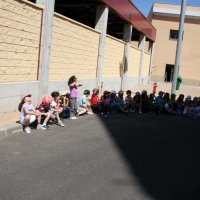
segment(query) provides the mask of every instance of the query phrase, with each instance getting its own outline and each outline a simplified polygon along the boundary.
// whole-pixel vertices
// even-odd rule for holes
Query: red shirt
[[[40,104],[40,105],[36,107],[36,111],[37,110],[42,113],[44,113],[44,108],[42,104]]]
[[[133,97],[133,99],[136,103],[140,103],[141,97],[136,95]]]
[[[95,104],[99,104],[99,98],[97,94],[95,93],[93,93],[91,99],[91,105]]]

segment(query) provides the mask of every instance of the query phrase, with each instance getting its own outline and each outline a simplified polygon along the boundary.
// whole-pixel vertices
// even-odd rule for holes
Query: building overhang
[[[180,9],[176,9],[164,8],[154,7],[153,9],[153,13],[154,15],[165,16],[175,17],[179,18],[180,16],[180,11],[181,13]],[[200,12],[196,11],[194,11],[186,10],[185,17],[189,19],[200,19]]]
[[[156,37],[156,30],[155,28],[148,20],[130,0],[98,0],[101,2],[107,5],[118,15],[127,22],[133,25],[134,28],[136,29],[140,32],[146,35],[149,40],[154,41],[155,41]]]

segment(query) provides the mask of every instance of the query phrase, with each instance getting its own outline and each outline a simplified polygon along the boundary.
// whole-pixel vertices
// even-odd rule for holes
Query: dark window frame
[[[173,78],[174,70],[175,65],[173,64],[166,64],[165,71],[165,75],[164,80],[165,82],[169,82],[169,83],[173,82]],[[170,71],[170,73],[166,73],[169,72]]]
[[[169,40],[178,40],[178,38],[179,30],[170,29]]]

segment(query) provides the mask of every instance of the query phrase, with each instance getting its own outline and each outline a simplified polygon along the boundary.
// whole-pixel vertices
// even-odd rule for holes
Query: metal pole
[[[186,6],[186,0],[182,0],[181,13],[179,27],[178,41],[177,46],[176,55],[174,71],[173,78],[172,87],[171,92],[174,93],[176,92],[176,88],[178,72],[179,72],[179,67],[181,52],[182,44],[184,29],[185,14]]]

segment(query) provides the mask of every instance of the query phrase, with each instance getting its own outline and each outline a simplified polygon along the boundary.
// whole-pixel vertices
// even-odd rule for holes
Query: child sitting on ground
[[[169,95],[170,97],[169,93],[165,93],[164,98],[163,96],[164,104],[163,109],[163,113],[169,115],[174,114],[172,109],[170,107],[168,103],[169,101]]]
[[[22,95],[20,104],[19,105],[19,109],[21,112],[20,119],[20,123],[25,126],[24,131],[27,133],[31,133],[29,125],[30,124],[37,120],[38,124],[37,125],[37,129],[45,130],[47,129],[40,124],[41,118],[41,113],[34,108],[33,104],[31,104],[31,94],[26,94],[28,95]]]
[[[159,91],[158,95],[160,95],[155,98],[156,110],[156,114],[159,114],[160,116],[161,112],[163,112],[163,105],[164,103],[163,94],[166,94],[164,92],[160,91]]]
[[[106,111],[108,115],[110,111],[110,103],[109,90],[108,92],[107,90],[103,92],[103,96],[101,98],[101,103],[103,107],[104,105],[105,113]]]
[[[197,107],[196,105],[194,110],[198,118],[199,116],[200,118],[200,101],[197,102]],[[198,99],[199,99],[199,98],[198,97]],[[195,104],[196,104],[196,103],[195,102]]]
[[[53,115],[49,112],[50,108],[50,102],[51,104],[53,100],[51,96],[48,95],[46,96],[42,99],[42,103],[37,107],[36,106],[36,110],[38,110],[41,114],[41,121],[43,121],[42,127],[47,128],[45,129],[50,129],[49,125],[48,124],[49,121],[52,116]]]
[[[193,99],[194,107],[197,107],[198,106],[198,102],[199,98],[198,97],[194,97]]]
[[[146,112],[150,112],[150,106],[148,98],[147,92],[148,91],[144,90],[143,89],[141,97],[142,105],[142,111]]]
[[[114,90],[113,89],[110,93],[110,102],[111,112],[112,114],[117,113],[117,111],[120,105],[118,105],[120,104],[116,102],[116,91]]]
[[[188,95],[185,100],[184,105],[187,106],[188,106],[188,104],[191,100],[192,102],[192,98],[191,95]]]
[[[154,95],[152,92],[149,96],[148,101],[149,103],[150,113],[154,110],[156,109],[155,102]]]
[[[133,98],[133,106],[134,110],[133,110],[134,112],[136,108],[139,109],[139,113],[142,114],[142,110],[141,112],[142,106],[142,101],[140,92],[136,92],[134,97]]]
[[[182,94],[181,93],[176,101],[177,107],[177,114],[181,114],[184,109],[185,104],[184,103],[184,95]]]
[[[59,125],[62,127],[63,127],[65,126],[60,119],[59,115],[61,114],[63,110],[60,106],[58,102],[60,98],[59,94],[56,90],[54,93],[53,91],[51,95],[53,99],[53,100],[51,104],[50,105],[50,112],[53,113],[51,114],[55,116],[58,122],[56,123]]]
[[[183,115],[192,119],[194,119],[198,116],[197,115],[194,110],[194,109],[193,105],[194,107],[193,101],[189,100],[188,100],[187,104],[184,108]]]
[[[126,90],[126,94],[127,96],[125,98],[126,105],[125,110],[127,110],[129,112],[134,112],[133,109],[133,98],[131,96],[132,93],[129,89],[127,92]]]
[[[176,98],[176,94],[172,93],[171,96],[171,97],[168,102],[169,105],[172,110],[177,113],[177,107]]]
[[[85,90],[84,93],[84,95],[80,98],[79,103],[79,107],[86,109],[86,114],[90,114],[89,115],[93,114],[90,110],[91,108],[89,103],[87,103],[87,98],[90,94],[90,91],[89,90]]]
[[[61,91],[60,93],[59,91],[60,97],[60,104],[63,109],[62,113],[59,115],[63,118],[69,118],[70,116],[70,108],[69,104],[70,100],[70,92],[68,91]]]
[[[98,88],[94,88],[93,91],[93,93],[91,99],[91,107],[93,112],[99,114],[100,114],[105,117],[107,116],[105,113],[104,106],[105,105],[101,104],[98,94],[99,94],[99,90]]]
[[[118,97],[116,98],[116,102],[119,103],[119,111],[123,112],[123,113],[127,114],[127,111],[125,109],[126,107],[123,96],[124,92],[122,90],[118,92]]]

